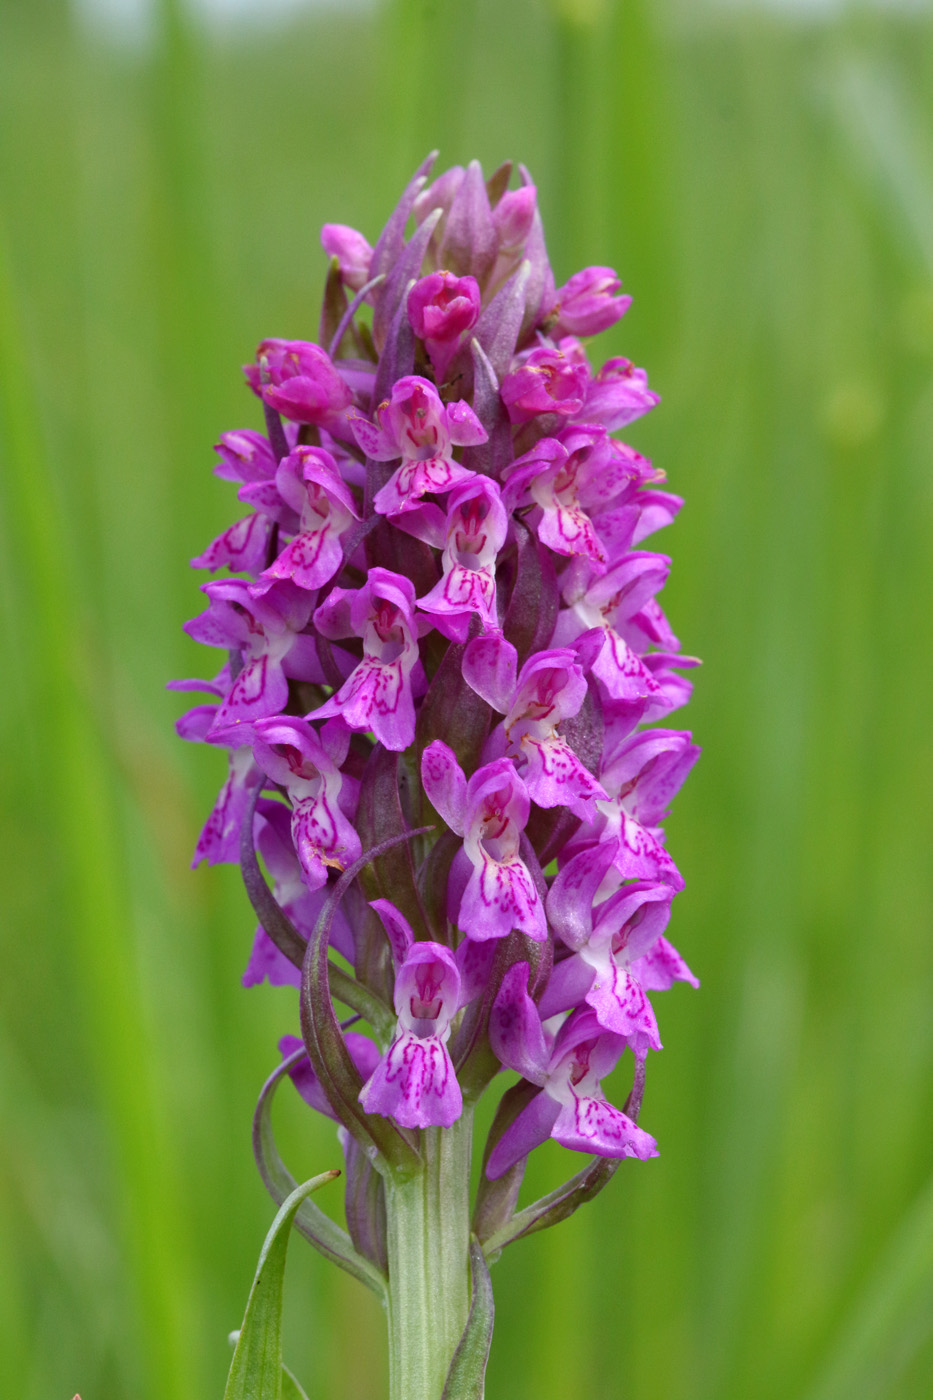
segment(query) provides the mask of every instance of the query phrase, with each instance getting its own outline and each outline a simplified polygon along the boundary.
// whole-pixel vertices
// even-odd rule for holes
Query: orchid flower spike
[[[432,155],[416,171],[380,234],[328,222],[320,235],[329,268],[318,339],[264,339],[244,373],[257,410],[251,426],[221,434],[215,473],[237,493],[230,523],[191,562],[212,575],[202,586],[207,605],[185,627],[190,638],[222,653],[206,680],[175,683],[203,694],[178,722],[180,736],[224,750],[227,774],[196,845],[195,861],[240,863],[255,916],[237,956],[245,986],[272,985],[293,1002],[293,1027],[259,1102],[254,1139],[262,1175],[281,1203],[289,1178],[272,1144],[271,1097],[289,1076],[306,1106],[336,1125],[346,1173],[346,1231],[306,1199],[295,1219],[309,1240],[383,1297],[389,1319],[393,1400],[480,1393],[492,1311],[487,1265],[517,1235],[554,1222],[596,1193],[622,1159],[650,1160],[659,1145],[638,1120],[648,1065],[662,1047],[655,994],[698,981],[667,936],[685,880],[664,837],[667,809],[700,753],[687,730],[662,727],[689,700],[691,667],[659,601],[672,561],[653,545],[682,507],[657,466],[619,436],[660,402],[642,369],[620,355],[599,365],[592,338],[618,323],[632,301],[611,266],[565,269],[558,285],[548,258],[536,187],[527,171],[508,162],[487,177],[476,161],[435,175]],[[515,1217],[518,1186],[528,1156],[550,1139],[596,1166]],[[470,1160],[475,1103],[502,1086],[471,1217]],[[619,1103],[609,1073],[629,1069],[632,1089]]]

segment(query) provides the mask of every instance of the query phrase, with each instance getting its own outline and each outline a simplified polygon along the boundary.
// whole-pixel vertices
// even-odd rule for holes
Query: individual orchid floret
[[[341,224],[324,224],[321,230],[321,244],[328,258],[337,258],[341,280],[354,291],[360,291],[369,279],[369,271],[373,250],[363,234],[349,226]]]
[[[536,187],[531,183],[514,190],[507,190],[492,210],[492,220],[498,236],[500,255],[519,252],[523,247],[531,230],[537,208]]]
[[[555,303],[549,315],[556,317],[552,333],[556,336],[590,336],[609,328],[619,320],[632,303],[629,295],[616,296],[621,284],[614,268],[594,266],[585,269],[571,277],[555,294]]]
[[[593,672],[603,684],[611,697],[618,700],[646,699],[657,693],[658,685],[651,673],[625,636],[625,624],[635,617],[663,586],[667,577],[670,562],[667,556],[632,550],[604,574],[587,566],[567,571],[562,581],[565,600],[571,606],[559,616],[554,638],[557,645],[572,643],[581,634],[600,627],[604,634],[604,643],[593,664]]]
[[[476,477],[453,489],[449,497],[442,560],[443,577],[429,593],[418,602],[419,609],[435,615],[437,628],[454,641],[465,641],[473,614],[480,616],[484,630],[498,628],[496,608],[496,559],[506,539],[508,520],[498,484],[485,477]]]
[[[519,367],[506,376],[501,387],[501,395],[512,424],[524,424],[540,414],[556,414],[567,419],[579,415],[586,398],[589,373],[587,366],[561,349],[557,349],[544,345],[526,354]]]
[[[263,480],[271,480],[275,475],[276,459],[267,438],[259,432],[249,429],[224,432],[215,447],[220,460],[214,467],[214,474],[225,480],[247,483]]]
[[[660,396],[648,388],[646,372],[625,358],[617,357],[606,362],[589,384],[581,417],[588,422],[601,423],[610,431],[621,429],[646,413],[660,402]]]
[[[224,743],[228,729],[284,710],[288,700],[288,676],[315,681],[321,678],[312,637],[300,635],[310,617],[312,597],[289,581],[277,582],[260,598],[253,597],[246,580],[227,579],[201,585],[210,600],[209,609],[184,625],[187,633],[196,641],[238,652],[243,664],[218,710],[211,737]]]
[[[643,1160],[658,1154],[655,1140],[625,1114],[606,1101],[599,1081],[615,1067],[627,1045],[626,1038],[602,1027],[591,1009],[578,1010],[565,1022],[551,1044],[542,1024],[540,1014],[527,990],[529,965],[522,962],[514,964],[504,977],[490,1016],[490,1042],[499,1060],[541,1089],[514,1119],[494,1148],[487,1165],[487,1177],[496,1179],[550,1136],[568,1148],[613,1158],[637,1157]]]
[[[272,781],[284,787],[291,804],[291,832],[306,887],[313,892],[326,884],[329,869],[342,870],[361,855],[360,838],[351,820],[355,804],[354,782],[339,770],[346,757],[349,735],[341,724],[325,726],[320,737],[308,722],[289,716],[278,716],[255,723],[253,750],[256,763]]]
[[[599,777],[610,797],[597,804],[599,815],[596,822],[579,834],[567,849],[569,855],[581,840],[613,844],[615,867],[624,878],[660,881],[678,890],[683,888],[683,878],[665,847],[659,826],[671,801],[699,756],[700,749],[692,743],[689,732],[665,730],[648,730],[633,735],[605,758]]]
[[[351,403],[351,391],[335,367],[328,354],[319,346],[310,342],[266,339],[257,348],[257,364],[244,366],[244,372],[251,387],[267,405],[294,422],[326,426],[333,425]]]
[[[363,640],[363,658],[337,692],[307,718],[341,717],[350,730],[371,731],[379,742],[392,751],[402,751],[413,741],[415,726],[414,687],[423,690],[425,680],[418,649],[418,624],[414,615],[415,595],[411,580],[378,566],[370,571],[366,584],[361,589],[332,588],[325,602],[314,612],[314,625],[325,638],[334,639],[356,636]]]
[[[655,1016],[646,994],[653,982],[649,974],[656,964],[668,978],[666,986],[678,979],[699,985],[686,965],[662,934],[669,920],[673,888],[645,881],[628,882],[594,908],[593,902],[612,867],[612,850],[604,845],[579,853],[558,873],[547,900],[548,920],[555,933],[574,949],[573,955],[557,963],[538,1008],[543,1018],[586,1002],[605,1028],[625,1037],[639,1059],[649,1050],[662,1048]]]
[[[335,458],[322,448],[299,446],[280,463],[274,481],[280,497],[298,515],[300,531],[261,576],[266,588],[276,579],[290,579],[303,590],[318,589],[335,575],[343,562],[342,535],[359,515],[352,494],[342,479]]]
[[[234,572],[259,573],[266,561],[272,530],[272,520],[268,515],[252,514],[237,522],[219,535],[202,553],[191,560],[192,566],[214,570],[224,566]],[[258,486],[274,491],[273,481],[276,469],[276,461],[268,440],[259,433],[249,429],[223,433],[215,448],[220,459],[214,470],[219,477],[248,486]]]
[[[586,821],[596,817],[595,800],[608,796],[604,788],[578,757],[558,728],[561,722],[578,714],[587,692],[587,681],[577,652],[570,648],[548,650],[532,656],[523,667],[509,694],[497,679],[508,670],[515,676],[514,648],[502,637],[476,638],[468,645],[463,662],[463,674],[469,685],[491,705],[506,712],[503,724],[491,735],[484,756],[495,754],[501,749],[513,760],[533,802],[542,807],[564,806]]]
[[[674,711],[688,703],[693,689],[692,681],[678,674],[679,669],[692,669],[700,664],[698,658],[660,651],[643,654],[641,660],[655,682],[657,690],[650,695],[627,700],[616,700],[604,695],[602,706],[605,739],[604,748],[606,752],[612,750],[640,724],[651,725],[663,721]]]
[[[462,1096],[447,1046],[452,1019],[460,1005],[461,978],[455,957],[449,948],[432,941],[414,942],[407,921],[389,901],[379,899],[372,904],[389,929],[396,948],[395,1008],[398,1019],[396,1033],[388,1050],[375,1067],[358,1097],[364,1109],[390,1118],[405,1128],[449,1127],[462,1113]],[[399,960],[399,936],[407,947]]]
[[[452,447],[476,445],[487,441],[487,433],[468,404],[463,400],[444,405],[434,385],[420,376],[406,376],[396,382],[389,398],[376,409],[377,426],[358,415],[350,415],[350,427],[361,448],[373,461],[390,461],[402,457],[402,463],[376,495],[373,502],[376,512],[391,516],[413,509],[426,493],[443,494],[475,474],[452,459]]]
[[[634,537],[641,511],[636,503],[628,506],[625,518],[620,520],[620,500],[629,500],[633,490],[650,470],[650,465],[640,455],[609,438],[605,428],[581,423],[565,429],[560,438],[544,437],[505,471],[504,497],[508,505],[528,503],[540,509],[534,524],[539,538],[554,552],[569,557],[580,556],[588,560],[596,572],[603,572],[610,561],[628,548]]]
[[[459,278],[446,271],[440,271],[421,278],[410,290],[407,300],[408,317],[415,334],[426,343],[457,343],[462,335],[476,324],[480,309],[480,293],[476,279],[470,276]]]
[[[448,367],[467,335],[479,318],[481,302],[479,285],[472,276],[456,277],[448,271],[440,271],[421,278],[410,290],[407,300],[408,317],[415,334],[424,342],[439,384],[443,383]]]
[[[482,766],[467,781],[450,747],[437,739],[425,749],[422,761],[422,778],[426,794],[449,827],[464,838],[464,847],[455,859],[449,888],[453,897],[451,917],[468,937],[477,941],[505,937],[515,928],[542,942],[547,933],[542,903],[532,875],[520,855],[521,837],[531,809],[527,787],[507,757]]]

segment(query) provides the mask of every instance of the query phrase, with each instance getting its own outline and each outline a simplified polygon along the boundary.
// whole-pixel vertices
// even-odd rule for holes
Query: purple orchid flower
[[[319,346],[310,342],[266,339],[257,348],[257,364],[244,365],[244,373],[252,389],[270,407],[294,422],[331,427],[352,402],[351,391],[326,352]]]
[[[462,1115],[462,1096],[447,1046],[452,1019],[460,1005],[461,979],[457,962],[449,948],[432,941],[415,942],[408,922],[388,900],[372,901],[388,933],[396,967],[394,1001],[398,1024],[391,1045],[373,1069],[358,1097],[365,1110],[393,1118],[400,1126],[409,1128],[448,1127]]]
[[[597,803],[599,816],[578,834],[565,850],[568,857],[582,844],[613,843],[615,866],[625,879],[657,880],[679,890],[683,888],[683,878],[663,844],[663,833],[660,828],[667,807],[699,756],[699,748],[691,742],[691,734],[682,731],[650,730],[635,734],[621,743],[616,751],[605,760],[599,778],[610,797]]]
[[[374,251],[363,234],[350,226],[332,223],[323,225],[321,231],[321,244],[328,258],[337,258],[342,281],[354,291],[361,291],[370,278],[369,269]]]
[[[244,484],[256,481],[273,479],[276,469],[276,459],[268,440],[262,433],[249,429],[224,432],[214,448],[221,460],[214,466],[214,472],[219,478]]]
[[[507,469],[504,497],[509,506],[529,504],[539,509],[531,519],[542,542],[559,555],[587,558],[596,574],[632,545],[642,513],[656,502],[635,489],[650,477],[651,466],[643,457],[609,438],[604,427],[581,424],[566,428],[559,438],[544,437]]]
[[[595,571],[585,560],[566,570],[562,580],[563,596],[569,606],[559,617],[554,636],[555,643],[565,645],[593,629],[601,628],[604,634],[603,644],[593,664],[593,671],[613,699],[626,700],[652,697],[658,689],[657,683],[640,656],[626,638],[626,625],[642,612],[646,604],[665,583],[671,562],[666,556],[631,550],[606,572]]]
[[[251,793],[261,776],[249,747],[234,747],[229,756],[228,774],[199,836],[191,864],[193,869],[204,859],[210,864],[238,863],[240,852],[240,833]],[[176,722],[176,730],[180,737],[190,741],[205,742],[212,741],[212,731],[220,705],[215,702],[194,707]],[[170,682],[171,689],[209,691],[222,698],[229,688],[229,669],[225,666],[215,682],[191,681]]]
[[[510,1125],[492,1151],[486,1168],[489,1179],[496,1179],[549,1137],[572,1149],[617,1158],[634,1156],[644,1160],[657,1154],[656,1141],[625,1114],[607,1102],[599,1083],[615,1066],[628,1045],[625,1037],[603,1029],[592,1010],[575,1011],[553,1039],[547,1035],[538,1010],[527,990],[529,965],[521,961],[510,967],[501,984],[490,1019],[490,1039],[499,1060],[541,1088]]]
[[[507,536],[508,520],[498,484],[479,476],[458,486],[450,493],[444,530],[441,579],[430,592],[418,601],[418,608],[433,615],[437,629],[452,640],[465,642],[472,615],[478,615],[485,630],[498,628],[496,605],[496,560]]]
[[[561,722],[578,714],[589,688],[577,649],[568,648],[548,650],[529,658],[516,678],[517,656],[514,648],[501,636],[471,640],[464,655],[463,674],[469,685],[493,707],[506,715],[504,720],[491,735],[483,754],[487,761],[506,755],[513,760],[533,802],[542,807],[564,806],[586,821],[596,818],[596,800],[608,796],[601,783],[585,766],[558,729]]]
[[[288,702],[288,676],[313,681],[322,680],[314,639],[302,633],[310,618],[312,597],[289,581],[277,582],[259,598],[254,597],[247,581],[231,578],[201,585],[210,600],[209,609],[185,625],[185,631],[196,641],[238,652],[244,662],[217,712],[211,737],[223,741],[230,729],[283,710]]]
[[[265,564],[271,537],[273,520],[266,514],[256,513],[239,520],[216,537],[202,553],[191,560],[192,566],[214,570],[224,566],[235,572],[258,574]],[[213,472],[222,479],[238,482],[246,486],[270,490],[276,470],[276,460],[268,440],[258,432],[248,429],[224,433],[215,447],[220,459]]]
[[[373,502],[376,512],[391,516],[413,509],[426,493],[443,494],[475,474],[452,459],[453,446],[469,446],[485,442],[488,435],[469,405],[463,400],[445,405],[430,381],[411,374],[401,379],[394,386],[390,398],[376,409],[378,426],[357,415],[350,415],[350,428],[363,451],[374,461],[390,461],[402,457],[402,463],[375,496]]]
[[[555,335],[589,336],[610,328],[622,317],[631,304],[632,299],[629,295],[615,296],[622,284],[613,268],[592,265],[573,276],[555,292],[555,303],[548,314],[556,317],[553,331]]]
[[[388,1304],[395,1389],[440,1395],[459,1336],[457,1393],[483,1389],[472,1357],[482,1297],[486,1256],[566,1214],[605,1185],[619,1159],[655,1156],[655,1140],[637,1124],[649,1053],[662,1047],[652,993],[696,978],[665,935],[681,876],[664,840],[665,811],[699,753],[688,732],[658,727],[689,698],[691,667],[658,601],[671,561],[644,546],[681,508],[659,467],[614,435],[658,404],[644,371],[620,356],[599,367],[581,340],[617,324],[630,303],[611,267],[589,266],[556,285],[534,184],[526,168],[506,163],[486,179],[476,160],[435,176],[433,155],[413,175],[378,238],[332,223],[321,234],[329,263],[319,345],[303,340],[264,339],[245,376],[263,405],[266,434],[248,428],[221,435],[216,469],[250,513],[226,528],[191,562],[227,574],[203,585],[209,606],[186,627],[190,636],[228,654],[214,681],[176,683],[205,693],[177,724],[181,736],[227,750],[228,776],[198,841],[195,860],[241,862],[260,919],[243,981],[297,989],[306,1056],[288,1069],[305,1101],[337,1122],[346,1160],[346,1232],[309,1201],[296,1221],[321,1249],[379,1292]],[[527,1153],[548,1139],[599,1157],[558,1190],[515,1214],[515,1191]],[[502,1069],[518,1072],[495,1117],[474,1212],[466,1210],[472,1108]],[[254,1145],[270,1190],[284,1179],[271,1151],[269,1108],[282,1068],[263,1087]],[[635,1078],[623,1112],[607,1101],[601,1082],[630,1049]],[[367,1021],[373,1038],[347,1031]]]
[[[269,778],[285,788],[291,803],[291,833],[305,882],[310,890],[318,890],[326,883],[328,869],[342,870],[361,855],[361,841],[351,819],[355,813],[354,781],[340,771],[347,754],[350,733],[339,723],[323,726],[320,737],[307,721],[287,716],[280,716],[255,722],[253,748],[256,762]]]
[[[607,361],[590,382],[586,395],[582,416],[589,422],[601,423],[611,431],[623,428],[660,403],[660,396],[648,388],[646,372],[624,358],[618,357]]]
[[[501,386],[501,396],[512,424],[524,424],[540,414],[556,414],[568,419],[579,414],[585,402],[589,377],[588,367],[562,349],[542,345],[523,356],[518,367],[506,376]]]
[[[465,840],[452,872],[451,889],[456,910],[451,916],[468,937],[480,941],[504,936],[518,928],[538,941],[547,937],[544,913],[533,878],[519,854],[521,836],[530,812],[528,789],[507,757],[479,767],[468,782],[450,747],[438,739],[426,747],[422,761],[422,778],[427,796],[451,829]]]
[[[423,340],[432,364],[438,384],[443,383],[449,366],[469,331],[475,326],[480,314],[481,296],[478,282],[471,276],[459,278],[446,271],[439,271],[419,279],[411,289],[407,299],[408,318],[416,336]]]
[[[343,564],[342,534],[360,517],[353,496],[341,477],[333,455],[321,448],[299,446],[279,464],[275,478],[276,489],[283,502],[298,517],[299,532],[260,577],[261,586],[254,586],[253,592],[265,590],[276,580],[290,579],[303,590],[315,590],[329,581]]]
[[[414,614],[414,587],[408,579],[384,569],[372,569],[365,585],[359,589],[333,588],[327,600],[314,612],[314,623],[324,638],[333,639],[355,636],[363,640],[363,659],[336,693],[306,718],[341,717],[350,730],[373,731],[378,741],[394,752],[403,750],[413,741],[415,721],[414,692],[424,690],[425,680],[418,649],[418,623]]]
[[[639,1059],[650,1049],[661,1049],[655,1016],[645,992],[652,988],[669,987],[676,979],[699,985],[689,968],[663,936],[669,919],[674,890],[669,886],[643,881],[629,882],[596,904],[611,875],[622,878],[614,868],[614,850],[609,842],[579,853],[562,868],[549,891],[547,907],[549,924],[574,953],[556,964],[538,1009],[544,1019],[586,1001],[603,1027],[625,1037]]]

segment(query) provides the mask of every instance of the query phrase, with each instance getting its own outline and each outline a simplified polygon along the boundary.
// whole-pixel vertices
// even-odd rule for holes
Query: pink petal
[[[420,1128],[434,1126],[449,1127],[460,1117],[462,1110],[462,1095],[446,1045],[436,1036],[421,1038],[410,1032],[404,1032],[397,1037],[360,1092],[359,1100],[365,1110],[391,1118],[403,1128]]]
[[[642,1160],[658,1155],[657,1145],[654,1139],[623,1113],[604,1100],[574,1096],[573,1101],[561,1108],[552,1131],[552,1136],[563,1145],[572,1149],[614,1158],[636,1157]]]
[[[466,796],[466,779],[453,751],[441,740],[434,740],[424,751],[421,768],[425,793],[442,818],[455,833],[463,836]]]

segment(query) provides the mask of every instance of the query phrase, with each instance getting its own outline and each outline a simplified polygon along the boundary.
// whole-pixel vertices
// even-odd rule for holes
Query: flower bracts
[[[358,231],[330,223],[321,235],[330,263],[318,342],[266,339],[244,374],[264,413],[265,427],[222,434],[217,475],[234,484],[247,513],[191,562],[221,576],[203,584],[207,607],[186,629],[224,658],[213,681],[177,683],[210,697],[179,721],[179,733],[226,750],[229,775],[197,845],[195,861],[240,861],[261,920],[243,981],[299,985],[302,948],[331,949],[329,993],[356,1013],[354,1031],[339,1031],[332,1003],[303,989],[308,1060],[291,1071],[306,1101],[345,1125],[354,1162],[379,1161],[389,1126],[416,1152],[419,1129],[451,1126],[501,1068],[521,1076],[521,1105],[487,1149],[487,1178],[499,1179],[547,1138],[605,1158],[654,1156],[655,1139],[605,1097],[600,1083],[628,1051],[639,1086],[647,1054],[662,1047],[650,994],[694,977],[664,935],[682,879],[662,837],[665,811],[699,753],[687,732],[663,727],[690,696],[684,658],[658,601],[671,561],[651,546],[682,503],[662,488],[663,474],[614,434],[657,404],[643,371],[621,358],[596,367],[581,340],[613,326],[630,304],[611,268],[589,267],[555,289],[530,177],[508,190],[509,167],[484,180],[476,162],[429,181],[430,161],[414,178],[373,248]],[[335,904],[334,884],[361,857],[360,873]],[[257,853],[271,888],[257,893]]]

